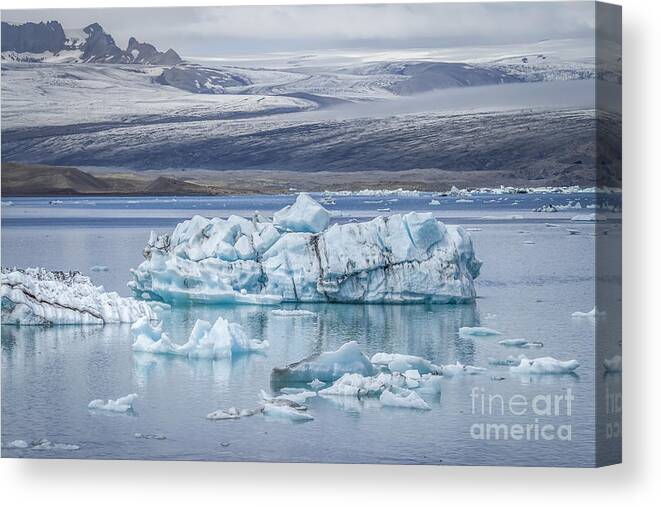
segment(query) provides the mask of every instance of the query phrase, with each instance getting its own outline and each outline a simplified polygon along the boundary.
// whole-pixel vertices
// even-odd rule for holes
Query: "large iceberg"
[[[88,324],[132,323],[142,318],[153,320],[157,317],[149,303],[119,296],[116,292],[105,292],[103,287],[93,285],[91,279],[76,272],[47,271],[41,268],[29,268],[24,270],[3,268],[1,275],[2,282],[0,291],[3,325],[65,325]]]
[[[473,301],[475,297],[474,278],[478,276],[481,262],[475,257],[471,237],[461,227],[445,225],[435,219],[431,213],[410,213],[403,215],[380,216],[368,222],[329,225],[329,213],[306,194],[300,194],[293,205],[275,213],[273,220],[256,213],[251,219],[235,216],[225,219],[196,216],[177,225],[171,234],[160,235],[152,234],[144,251],[145,260],[132,274],[131,288],[138,297],[166,302],[239,303],[276,304],[282,302],[434,303],[456,303]]]
[[[185,356],[189,358],[201,358],[214,359],[231,358],[233,354],[264,351],[269,345],[268,341],[249,338],[240,324],[230,322],[222,317],[219,317],[213,325],[207,321],[200,319],[195,324],[188,340],[185,344],[179,345],[171,341],[168,335],[162,331],[160,323],[153,327],[147,319],[142,319],[135,323],[131,328],[135,341],[132,347],[133,351],[140,352]]]

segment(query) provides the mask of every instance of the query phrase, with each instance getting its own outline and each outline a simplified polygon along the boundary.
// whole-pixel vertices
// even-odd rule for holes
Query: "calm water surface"
[[[273,316],[269,306],[186,306],[164,314],[164,330],[179,343],[186,341],[196,319],[215,320],[219,315],[242,324],[252,336],[271,342],[267,353],[244,356],[228,361],[192,360],[132,353],[129,326],[28,328],[2,326],[2,441],[48,439],[53,442],[78,444],[78,451],[2,450],[3,456],[21,457],[336,462],[593,466],[595,382],[604,373],[594,365],[594,322],[571,318],[571,312],[591,310],[595,296],[595,223],[569,221],[574,215],[595,210],[537,213],[530,211],[546,203],[563,204],[581,202],[584,207],[595,204],[592,194],[550,195],[469,196],[470,202],[458,202],[456,197],[437,198],[442,205],[430,205],[430,195],[411,197],[335,197],[334,220],[365,219],[385,212],[431,211],[448,223],[460,223],[472,229],[477,254],[485,263],[476,284],[479,297],[474,305],[288,305],[314,311],[315,317],[295,318]],[[129,269],[139,264],[150,229],[165,233],[181,220],[198,213],[206,216],[251,215],[256,209],[266,215],[293,201],[293,196],[246,196],[206,198],[16,198],[2,208],[2,265],[80,270],[106,289],[128,295]],[[438,364],[459,362],[489,368],[483,375],[443,380],[441,396],[423,395],[433,409],[427,412],[381,407],[378,400],[316,397],[307,402],[314,421],[296,424],[257,416],[231,421],[208,421],[205,414],[232,406],[251,408],[257,406],[259,389],[271,391],[270,369],[355,339],[368,355],[381,351],[420,355]],[[532,357],[547,355],[581,362],[577,375],[518,377],[510,374],[507,367],[489,365],[489,360],[523,352]],[[536,395],[562,396],[573,395],[572,413],[516,416],[498,406],[484,407],[470,393],[533,400]],[[571,426],[571,441],[535,439],[486,440],[475,438],[474,429],[483,423]],[[116,398],[132,392],[138,393],[134,414],[111,415],[87,410],[87,404],[94,398]],[[462,338],[457,334],[460,326],[490,326],[505,333],[500,338]],[[509,349],[496,344],[502,338],[522,338],[545,343],[542,350]],[[135,433],[166,435],[166,440],[136,439]],[[618,237],[619,221],[607,224],[609,237]],[[108,265],[108,272],[90,272],[93,265]],[[570,236],[567,228],[580,231]]]

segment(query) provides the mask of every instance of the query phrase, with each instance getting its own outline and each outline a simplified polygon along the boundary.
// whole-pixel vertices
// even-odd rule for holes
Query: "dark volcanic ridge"
[[[175,65],[183,61],[173,49],[169,49],[165,52],[160,52],[151,44],[138,42],[134,37],[130,37],[126,51],[117,46],[112,36],[104,31],[99,23],[93,23],[85,27],[83,31],[86,35],[86,40],[68,39],[60,23],[56,21],[34,23],[30,22],[16,25],[2,21],[2,27],[1,48],[2,52],[11,51],[17,53],[33,53],[37,54],[47,52],[57,55],[64,51],[81,51],[80,62],[85,63],[137,64],[156,65]]]

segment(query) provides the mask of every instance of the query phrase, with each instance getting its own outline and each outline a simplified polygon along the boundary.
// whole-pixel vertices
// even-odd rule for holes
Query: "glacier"
[[[2,325],[66,325],[132,323],[142,318],[154,321],[157,317],[155,311],[161,309],[149,303],[131,298],[120,297],[116,292],[105,292],[102,286],[95,286],[89,278],[77,272],[48,271],[42,268],[10,269],[3,268],[1,274],[0,298],[2,302]]]
[[[481,263],[475,256],[471,237],[462,227],[444,225],[429,213],[410,213],[378,217],[366,222],[329,225],[330,213],[307,194],[300,193],[294,204],[275,213],[272,220],[257,213],[250,219],[233,215],[225,219],[196,216],[177,225],[171,234],[152,234],[143,252],[145,259],[133,272],[129,285],[136,297],[176,304],[193,302],[213,304],[230,303],[277,304],[284,302],[421,303],[471,303],[476,296],[473,280],[479,275]]]
[[[219,316],[213,325],[207,321],[200,319],[196,321],[189,338],[185,344],[179,345],[171,341],[168,335],[162,331],[162,324],[153,325],[145,317],[132,325],[131,331],[135,339],[132,348],[134,352],[143,352],[155,354],[165,354],[183,356],[190,358],[220,359],[225,358],[229,359],[234,354],[263,351],[269,347],[269,341],[249,338],[241,325],[231,322]]]

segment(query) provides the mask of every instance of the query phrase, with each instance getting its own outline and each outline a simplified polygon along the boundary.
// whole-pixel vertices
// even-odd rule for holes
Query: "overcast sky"
[[[97,21],[112,35],[119,46],[125,47],[130,36],[155,44],[160,49],[171,47],[184,56],[213,56],[234,53],[342,48],[378,49],[431,47],[440,48],[452,46],[529,42],[550,38],[590,37],[594,29],[594,2],[546,2],[539,3],[441,4],[231,7],[98,9],[2,10],[3,21],[15,22],[57,20],[67,29],[80,28]]]

